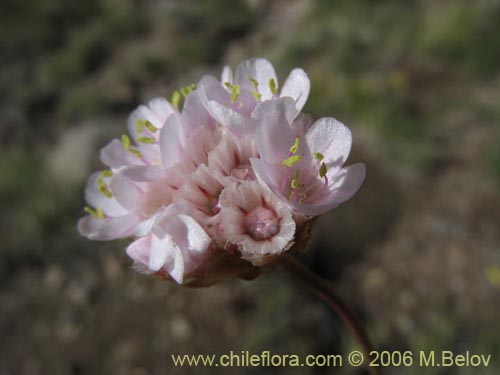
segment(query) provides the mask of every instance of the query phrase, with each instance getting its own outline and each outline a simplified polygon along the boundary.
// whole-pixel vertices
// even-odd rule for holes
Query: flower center
[[[231,176],[237,179],[242,180],[251,181],[256,179],[256,177],[250,164],[248,163],[244,163],[246,164],[240,164],[235,167],[231,172]]]
[[[247,235],[248,234],[254,239],[259,241],[268,239],[276,235],[279,231],[279,223],[277,218],[275,214],[272,210],[262,207],[256,207],[247,214],[245,218],[244,224]]]

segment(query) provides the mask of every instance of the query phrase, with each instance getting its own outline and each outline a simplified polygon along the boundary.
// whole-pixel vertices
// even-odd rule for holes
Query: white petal
[[[283,97],[291,97],[295,100],[296,104],[297,111],[300,112],[304,106],[307,100],[309,94],[310,88],[310,81],[305,71],[299,68],[295,68],[290,74],[284,83],[280,96]]]
[[[167,120],[166,124],[160,132],[160,144],[163,167],[165,168],[169,168],[182,161],[182,145],[184,142],[185,135],[183,129],[183,124],[181,118],[176,115],[171,115]]]
[[[261,121],[264,121],[271,116],[277,117],[278,114],[284,116],[289,124],[291,124],[297,116],[298,113],[296,109],[295,104],[292,98],[284,97],[286,98],[281,98],[267,101],[263,102],[256,107],[251,114],[251,117]]]
[[[88,178],[87,183],[85,190],[85,198],[88,204],[96,208],[99,207],[108,216],[115,217],[124,215],[129,212],[121,205],[117,201],[114,197],[109,198],[101,193],[98,187],[97,179],[102,178],[101,172],[95,172]]]
[[[267,100],[275,96],[271,91],[269,83],[271,79],[274,80],[277,89],[278,82],[275,70],[272,65],[268,60],[261,58],[254,58],[240,63],[236,69],[235,76],[235,82],[241,86],[241,88],[250,91],[254,91],[255,89],[249,77],[258,82],[257,91],[262,95],[261,100]]]
[[[319,152],[324,156],[324,160],[328,168],[340,168],[346,160],[350,152],[352,141],[351,131],[344,125],[335,119],[333,118],[322,118],[314,123],[305,135],[305,139],[311,153]]]
[[[171,240],[167,237],[160,239],[156,236],[152,236],[151,243],[151,249],[148,264],[149,269],[156,272],[161,269],[164,265],[167,258],[167,248],[172,245]]]
[[[163,98],[156,98],[149,101],[148,105],[158,120],[157,125],[158,128],[162,128],[166,121],[168,117],[172,114],[178,113],[177,109],[166,100]]]
[[[225,65],[222,71],[221,78],[221,83],[223,83],[223,84],[227,82],[231,84],[233,84],[233,75],[232,70],[229,66]]]
[[[190,216],[182,214],[178,216],[178,219],[182,221],[185,225],[187,229],[187,241],[189,249],[192,252],[200,254],[206,251],[211,241],[210,238],[202,227],[198,223],[197,221]]]
[[[140,263],[143,265],[147,266],[149,262],[151,247],[150,241],[150,237],[142,237],[131,243],[126,249],[127,255],[135,261]]]

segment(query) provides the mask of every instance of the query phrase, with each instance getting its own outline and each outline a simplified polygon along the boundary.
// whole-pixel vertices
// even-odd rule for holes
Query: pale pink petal
[[[150,254],[148,262],[148,268],[153,271],[157,271],[161,269],[164,265],[167,258],[167,249],[174,245],[173,244],[169,236],[167,236],[161,239],[155,236],[152,236],[151,243],[151,247]]]
[[[171,115],[167,120],[166,124],[160,132],[160,143],[162,162],[164,168],[169,168],[182,161],[182,145],[185,140],[185,136],[183,128],[183,121],[178,115]]]
[[[165,262],[165,266],[164,267],[171,277],[175,281],[179,284],[182,284],[185,273],[185,267],[184,260],[181,251],[177,245],[173,245],[167,248],[167,258]]]
[[[356,193],[361,186],[365,178],[366,172],[366,168],[364,164],[360,163],[356,163],[354,164],[343,168],[334,176],[329,177],[329,189],[331,192],[330,199],[334,200],[339,203],[341,203],[349,199],[356,194]]]
[[[187,230],[187,243],[189,251],[196,254],[201,254],[205,252],[210,244],[211,240],[203,228],[199,225],[197,221],[190,216],[183,214],[178,216],[178,218],[185,226]]]
[[[283,85],[280,95],[282,97],[291,97],[295,100],[297,111],[300,112],[304,106],[307,100],[309,94],[310,88],[310,81],[305,71],[299,68],[296,68],[291,72],[286,80]]]
[[[226,127],[232,131],[236,134],[247,133],[248,119],[241,114],[233,110],[233,109],[218,102],[212,100],[207,103],[207,108],[212,115],[218,122]]]
[[[121,216],[127,214],[128,212],[123,206],[118,203],[114,197],[110,198],[106,196],[98,189],[97,179],[105,179],[100,172],[95,172],[88,178],[87,183],[85,190],[85,198],[88,204],[94,207],[99,207],[106,215],[114,217],[117,216]]]
[[[333,118],[322,118],[314,123],[305,136],[305,140],[311,153],[319,152],[324,156],[327,167],[332,168],[340,168],[346,160],[350,152],[352,141],[351,131],[344,125],[335,119]]]
[[[90,216],[86,216],[80,219],[78,223],[78,230],[81,235],[93,240],[111,240],[130,236],[133,232],[135,225],[139,222],[140,218],[136,214],[133,213],[122,216],[102,219]]]
[[[116,168],[120,167],[124,165],[144,165],[144,161],[140,158],[128,151],[124,149],[122,142],[120,140],[114,139],[100,151],[100,158],[102,162],[112,168]]]
[[[150,253],[151,249],[150,237],[142,237],[133,242],[127,247],[126,251],[128,256],[134,260],[134,262],[137,262],[143,265],[147,266],[149,262]]]
[[[278,196],[283,197],[282,194],[283,189],[281,188],[280,183],[281,176],[283,176],[284,170],[283,172],[284,167],[271,164],[261,159],[251,158],[250,161],[253,168],[256,176],[259,181],[265,186]]]
[[[300,203],[294,204],[294,206],[298,211],[307,216],[317,216],[335,208],[340,204],[353,197],[359,189],[365,178],[365,164],[357,163],[348,167],[342,168],[338,174],[332,178],[334,179],[328,188],[331,189],[322,195],[314,197],[312,204]]]
[[[251,115],[251,117],[259,121],[264,122],[267,118],[272,117],[276,117],[285,118],[287,123],[291,124],[297,116],[298,113],[296,109],[295,104],[292,98],[284,97],[286,98],[282,98],[273,100],[265,101],[256,106],[254,110]]]
[[[275,70],[272,65],[268,60],[261,58],[254,58],[240,63],[236,69],[235,76],[235,82],[240,85],[241,88],[251,92],[255,89],[249,77],[257,82],[257,91],[262,95],[261,100],[267,100],[275,96],[271,91],[270,86],[270,79],[274,80],[277,89],[278,82]]]
[[[200,127],[204,127],[209,129],[213,129],[216,125],[216,123],[214,119],[207,110],[201,98],[199,90],[195,90],[190,93],[185,100],[182,114],[185,120],[185,125],[188,129],[187,133],[191,132]]]
[[[159,166],[141,165],[142,166],[132,165],[128,165],[120,168],[115,172],[120,174],[128,179],[132,181],[141,182],[147,182],[156,181],[162,179],[166,177],[167,173],[165,169]]]
[[[139,209],[144,203],[146,198],[144,194],[133,182],[122,176],[118,174],[114,174],[111,179],[110,189],[113,195],[120,204],[128,210],[133,211]]]
[[[158,121],[155,125],[158,128],[162,128],[165,123],[167,118],[172,114],[178,113],[178,110],[171,104],[163,98],[156,98],[151,100],[148,104],[152,111],[155,115]]]
[[[285,115],[291,105],[293,109],[293,101],[290,99],[279,99],[265,102],[258,106],[255,114],[257,123],[256,138],[256,145],[261,158],[270,163],[281,164],[289,155],[289,150],[296,140],[288,120]]]

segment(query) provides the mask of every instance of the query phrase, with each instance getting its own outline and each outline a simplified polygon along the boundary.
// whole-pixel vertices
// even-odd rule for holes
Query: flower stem
[[[305,266],[291,254],[283,254],[280,258],[279,264],[286,271],[302,283],[319,298],[328,304],[331,309],[340,317],[349,329],[363,350],[365,357],[365,363],[369,364],[372,358],[370,354],[373,348],[364,330],[347,305],[342,300],[337,294],[329,283],[317,275]],[[380,370],[376,367],[368,367],[371,375],[380,375]]]

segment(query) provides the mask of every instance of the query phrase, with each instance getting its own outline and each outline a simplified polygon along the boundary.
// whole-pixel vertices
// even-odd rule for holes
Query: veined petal
[[[140,219],[137,214],[131,213],[123,216],[101,219],[90,216],[86,216],[80,219],[78,223],[78,230],[81,235],[93,240],[110,240],[127,237],[132,235],[135,226],[139,221]]]
[[[149,262],[150,253],[151,249],[150,237],[141,237],[135,241],[130,244],[126,249],[127,255],[135,261],[145,266],[147,266]]]
[[[272,65],[268,60],[261,58],[255,58],[244,61],[237,66],[235,74],[235,82],[243,89],[245,89],[250,92],[256,90],[261,94],[261,100],[267,100],[275,96],[270,87],[270,81],[274,80],[276,87],[278,83],[276,73]],[[250,80],[257,82],[257,88],[254,87],[254,83]]]
[[[239,113],[230,108],[213,100],[208,102],[207,107],[210,112],[218,122],[236,134],[243,134],[247,133],[248,129],[249,120]]]
[[[265,102],[258,106],[253,115],[257,119],[256,142],[257,148],[261,158],[267,162],[281,164],[289,155],[289,149],[294,144],[295,138],[289,122],[285,115],[290,112],[290,108],[294,108],[293,100],[287,99],[274,100]]]
[[[356,163],[342,169],[335,175],[330,175],[328,171],[329,179],[329,185],[330,195],[329,199],[341,203],[349,199],[354,196],[361,186],[365,178],[366,172],[366,166],[362,163]]]
[[[352,141],[351,131],[343,124],[333,118],[322,118],[314,123],[305,136],[305,140],[311,153],[321,153],[324,157],[324,162],[328,168],[341,168],[348,156],[350,152]]]
[[[109,198],[102,193],[99,189],[97,180],[102,177],[101,172],[95,172],[88,178],[87,183],[85,190],[85,198],[88,204],[94,207],[98,207],[108,216],[115,217],[124,215],[129,212],[121,205],[117,201],[114,197]]]
[[[183,124],[181,118],[176,115],[171,115],[167,120],[167,122],[160,132],[160,145],[163,168],[169,168],[182,161],[182,146],[185,140],[185,135],[183,129]]]
[[[179,247],[173,244],[167,248],[167,258],[164,267],[174,281],[182,285],[185,272],[185,265],[182,253]]]
[[[149,101],[148,105],[151,109],[151,110],[155,115],[158,121],[157,125],[153,124],[158,128],[162,128],[165,123],[166,119],[172,114],[178,114],[177,109],[166,100],[163,98],[155,98]]]
[[[178,219],[186,226],[187,232],[187,241],[188,247],[190,251],[196,254],[201,254],[206,251],[211,241],[210,237],[207,234],[203,228],[199,225],[197,221],[190,216],[183,214],[178,216]]]
[[[148,265],[149,269],[156,272],[160,270],[164,265],[167,258],[167,249],[173,245],[171,239],[167,236],[161,239],[157,238],[156,236],[152,236],[151,242],[151,246],[150,255],[148,261]]]
[[[141,207],[145,200],[144,194],[133,182],[122,176],[118,174],[116,174],[111,177],[111,183],[110,185],[112,194],[120,204],[127,209],[131,211],[135,211]]]
[[[262,185],[266,187],[279,197],[283,199],[282,190],[280,186],[280,180],[283,173],[283,169],[284,167],[271,164],[261,159],[251,158],[250,161],[253,169],[258,180]]]
[[[265,101],[258,105],[251,114],[251,117],[260,121],[264,121],[270,116],[278,117],[277,115],[283,116],[290,125],[298,115],[293,99],[288,97],[276,99]]]
[[[310,81],[305,71],[299,68],[295,68],[289,75],[285,81],[282,88],[280,96],[283,97],[291,97],[295,100],[297,112],[300,112],[304,106],[307,100],[309,94],[310,88]]]
[[[155,181],[164,178],[166,175],[166,170],[160,166],[140,165],[126,165],[115,171],[128,179],[132,181],[141,182],[146,182]]]
[[[112,168],[118,168],[124,165],[144,165],[144,161],[140,158],[128,151],[124,149],[122,142],[117,139],[114,139],[100,151],[100,158],[102,162]]]
[[[365,166],[361,163],[357,163],[348,167],[342,168],[339,173],[330,177],[334,180],[329,184],[329,188],[323,195],[312,197],[312,203],[299,203],[293,205],[300,212],[305,215],[314,216],[320,215],[335,208],[342,203],[354,196],[359,189],[365,178]]]
[[[194,90],[189,94],[185,100],[182,114],[185,120],[185,124],[189,130],[187,132],[191,132],[195,130],[200,127],[205,127],[209,129],[213,129],[216,125],[215,121],[206,108],[200,94],[200,90]]]

